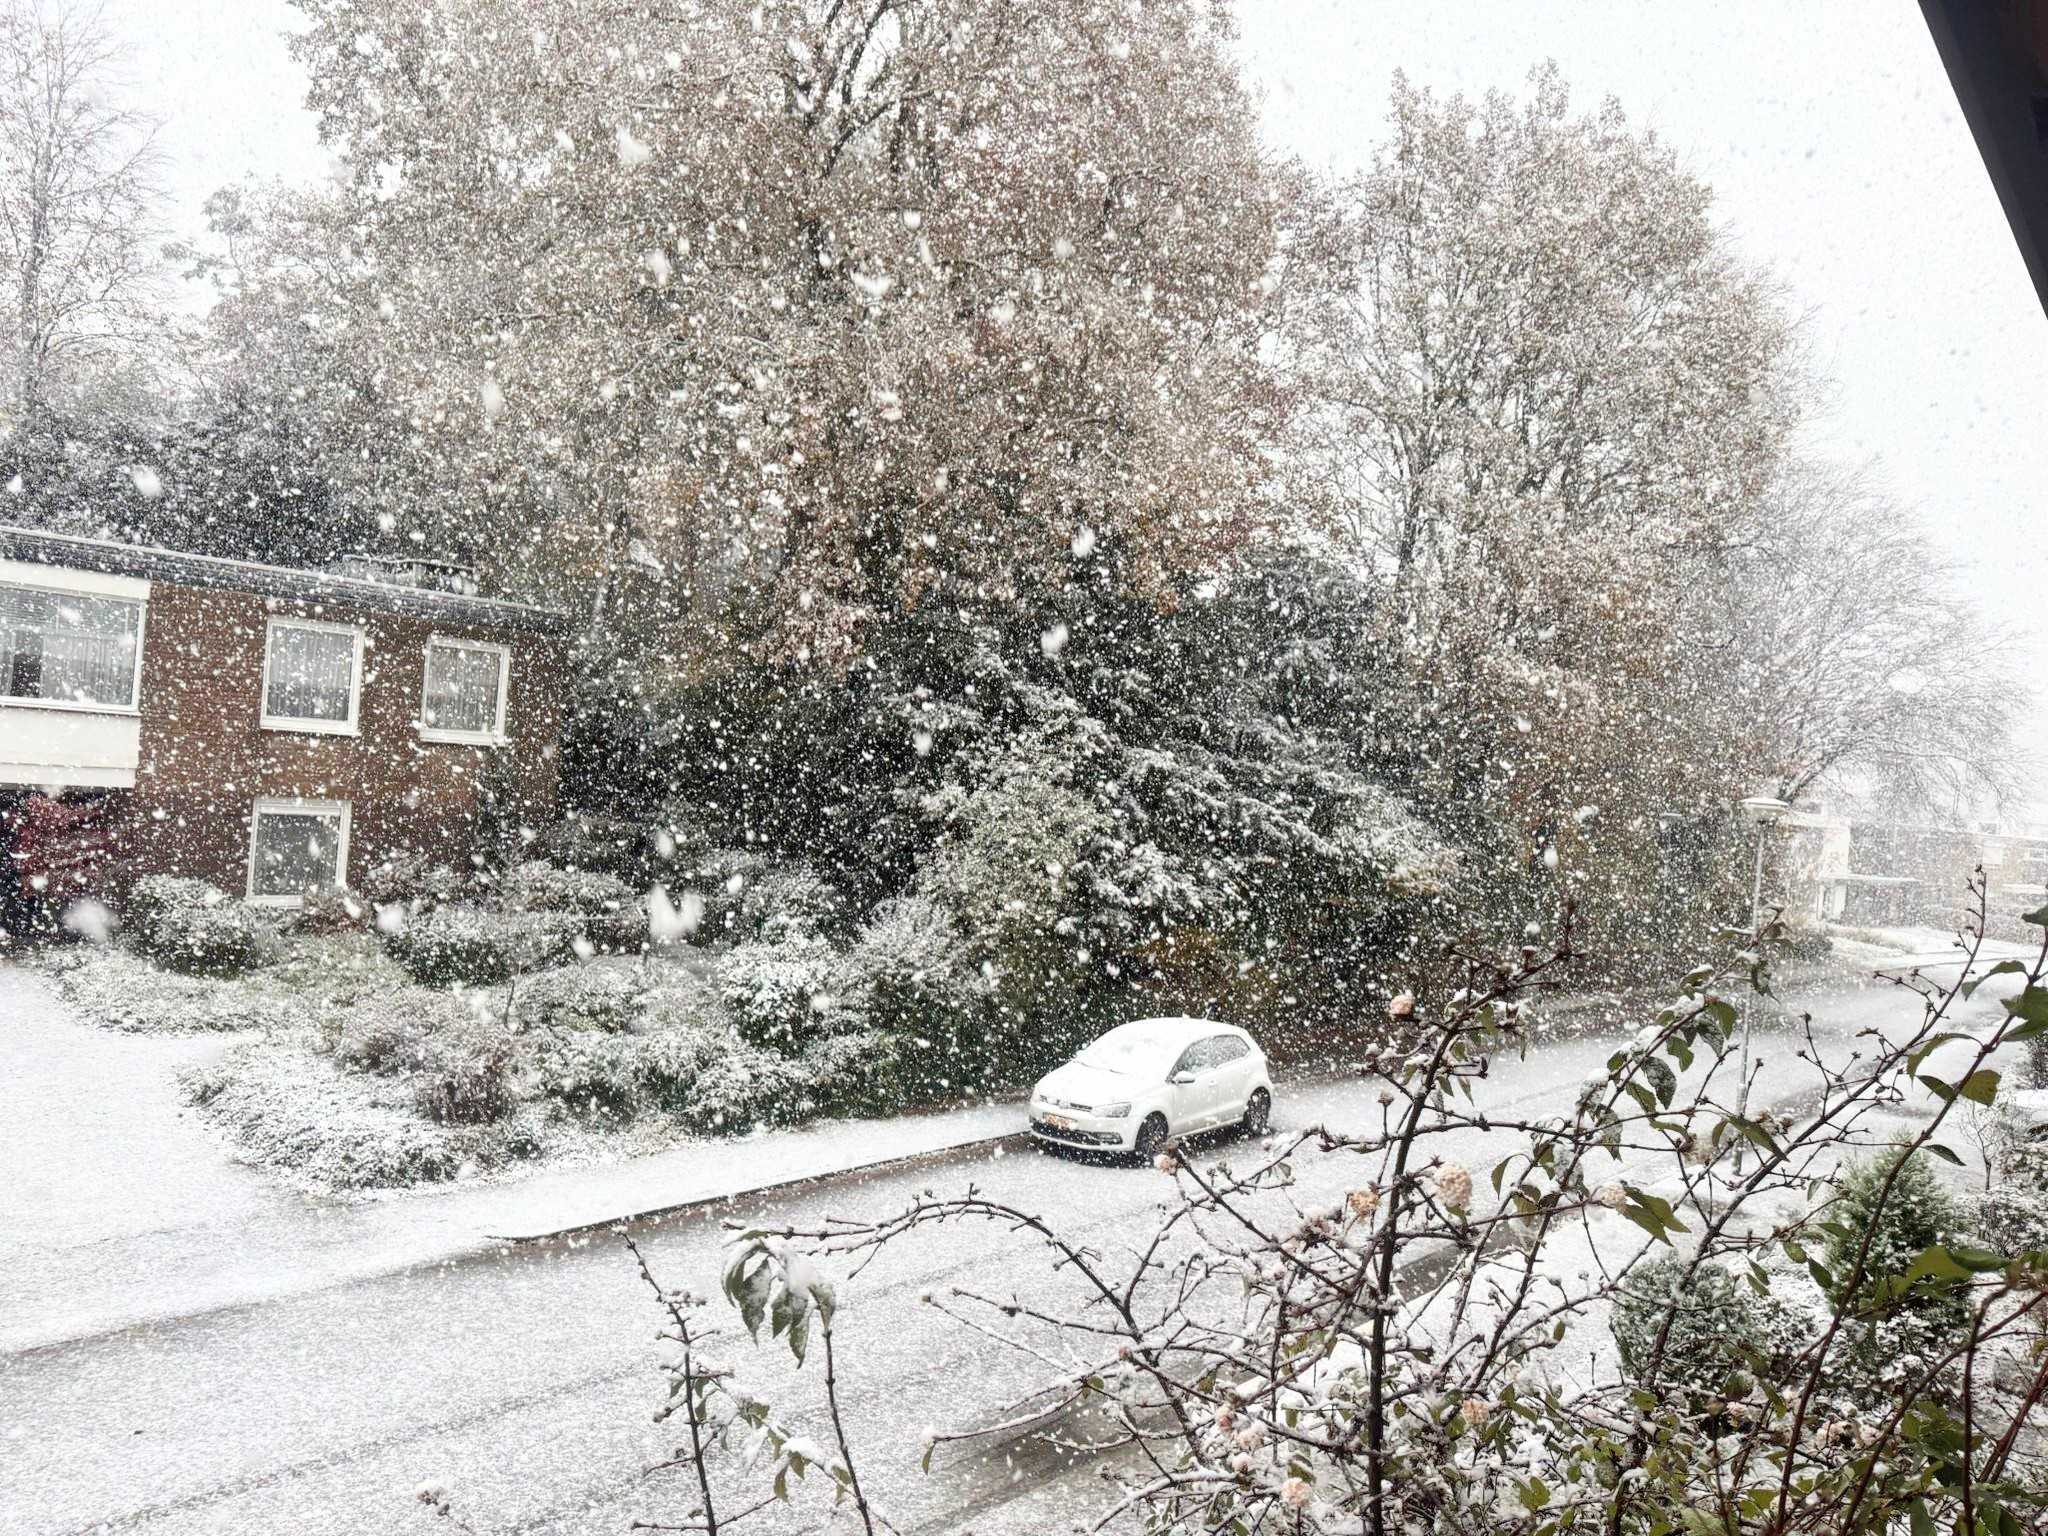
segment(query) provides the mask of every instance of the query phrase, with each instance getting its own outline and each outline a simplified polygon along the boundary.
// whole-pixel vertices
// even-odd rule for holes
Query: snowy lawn
[[[731,1135],[867,1109],[915,1107],[887,1097],[887,1043],[870,1032],[827,1036],[783,1050],[748,1042],[735,1032],[722,989],[727,951],[684,949],[660,960],[578,960],[488,986],[439,988],[417,984],[378,940],[361,932],[284,934],[263,963],[238,976],[196,976],[168,970],[119,946],[87,945],[42,952],[39,965],[75,1009],[93,1023],[131,1033],[243,1032],[249,1037],[182,1075],[185,1094],[227,1136],[241,1158],[300,1187],[324,1191],[364,1191],[466,1178],[528,1164],[608,1161],[658,1152],[702,1137]]]

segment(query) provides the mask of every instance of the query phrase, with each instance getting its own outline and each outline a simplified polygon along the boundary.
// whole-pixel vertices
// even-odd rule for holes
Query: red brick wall
[[[464,866],[472,850],[485,774],[495,774],[513,791],[522,818],[543,824],[555,803],[567,668],[561,641],[549,635],[394,616],[327,601],[315,603],[155,583],[148,603],[141,688],[140,763],[120,843],[125,875],[162,872],[203,878],[238,896],[246,889],[252,805],[259,797],[349,801],[348,883],[393,853],[416,849],[435,861]],[[361,626],[366,634],[356,736],[265,730],[259,723],[267,620],[273,617],[304,617]],[[495,642],[511,648],[506,747],[422,742],[419,723],[427,640],[434,634]]]

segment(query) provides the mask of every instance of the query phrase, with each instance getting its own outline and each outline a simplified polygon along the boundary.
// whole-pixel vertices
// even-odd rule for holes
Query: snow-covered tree
[[[1712,219],[1711,192],[1654,136],[1632,129],[1614,105],[1580,116],[1554,69],[1543,69],[1526,100],[1441,98],[1396,79],[1389,136],[1369,170],[1338,189],[1330,219],[1302,241],[1336,276],[1296,304],[1287,357],[1307,398],[1292,466],[1302,495],[1385,586],[1384,637],[1405,654],[1418,682],[1418,732],[1433,742],[1435,795],[1497,844],[1502,874],[1589,887],[1601,913],[1642,913],[1662,875],[1656,835],[1666,819],[1711,817],[1744,783],[1719,611],[1729,554],[1750,538],[1798,423],[1790,325],[1766,278],[1737,262]]]
[[[30,514],[76,526],[92,512],[80,503],[112,493],[124,472],[121,438],[160,416],[159,375],[171,333],[161,306],[165,264],[155,238],[161,192],[155,121],[121,101],[121,51],[99,10],[61,0],[7,0],[0,8],[0,312],[0,439],[13,494],[30,498]]]
[[[295,385],[318,397],[333,463],[430,541],[468,544],[514,570],[577,582],[599,617],[645,627],[689,618],[675,646],[701,648],[702,622],[736,586],[763,600],[747,609],[769,650],[844,665],[872,625],[940,584],[1019,599],[1061,581],[1085,530],[1135,590],[1170,599],[1181,575],[1244,537],[1277,403],[1256,356],[1271,298],[1276,215],[1290,184],[1262,155],[1232,60],[1227,9],[1208,0],[1065,0],[1022,8],[993,0],[880,0],[596,10],[567,0],[420,8],[409,0],[303,0],[309,27],[295,42],[341,176],[336,190],[281,210],[273,259],[252,264],[222,318],[251,348],[277,332],[342,366]]]

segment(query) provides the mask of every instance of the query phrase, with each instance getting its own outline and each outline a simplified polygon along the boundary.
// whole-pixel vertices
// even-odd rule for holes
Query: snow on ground
[[[520,1200],[543,1181],[340,1208],[304,1201],[245,1175],[252,1205],[144,1240],[128,1222],[106,1224],[107,1241],[50,1262],[42,1289],[75,1283],[78,1309],[100,1325],[42,1332],[72,1341],[29,1351],[8,1314],[8,1367],[0,1373],[0,1441],[10,1483],[0,1533],[65,1532],[116,1521],[164,1536],[228,1530],[290,1530],[297,1536],[431,1528],[411,1493],[428,1477],[447,1479],[459,1514],[479,1530],[612,1536],[635,1518],[678,1518],[689,1505],[677,1483],[640,1474],[673,1451],[673,1429],[653,1425],[652,1304],[616,1241],[602,1234],[512,1247],[476,1242],[476,1214],[489,1199]],[[1054,1490],[1106,1505],[1095,1465],[1065,1461],[1028,1440],[942,1452],[928,1477],[916,1469],[926,1424],[982,1422],[1041,1380],[1044,1369],[936,1318],[917,1298],[936,1286],[1012,1287],[1055,1302],[1065,1294],[1035,1240],[980,1224],[925,1231],[843,1287],[841,1372],[871,1489],[911,1533],[1040,1536]],[[898,1210],[925,1188],[955,1193],[971,1181],[994,1197],[1052,1215],[1065,1233],[1119,1256],[1150,1227],[1168,1188],[1157,1171],[1039,1155],[1010,1140],[931,1162],[752,1196],[641,1228],[642,1242],[664,1283],[715,1291],[724,1218],[802,1222]],[[831,1124],[730,1145],[694,1164],[681,1153],[653,1184],[757,1178],[799,1167],[806,1151],[842,1152],[853,1127]],[[1481,1090],[1492,1107],[1553,1105],[1605,1056],[1601,1041],[1539,1047],[1528,1062],[1503,1062]],[[717,1304],[706,1317],[728,1333],[715,1347],[749,1386],[793,1407],[816,1403],[815,1365],[799,1373],[780,1349],[752,1350]],[[1905,1028],[1918,1004],[1893,988],[1807,998],[1832,1049],[1847,1050],[1862,1027]],[[1361,1083],[1327,1083],[1280,1094],[1279,1126],[1377,1113]],[[193,1048],[195,1041],[135,1041],[47,1017],[32,1027],[26,1058],[92,1041],[122,1051]],[[1357,1174],[1356,1158],[1304,1159],[1303,1200],[1334,1200]],[[762,1531],[818,1530],[822,1504],[760,1520]],[[920,1127],[902,1122],[857,1133],[906,1151]],[[109,1333],[140,1292],[150,1326]],[[173,1110],[144,1124],[165,1139],[182,1126]],[[1456,1150],[1481,1171],[1489,1148],[1475,1141]],[[1788,1043],[1760,1034],[1773,1071]],[[17,1208],[0,1204],[0,1231],[19,1231]],[[9,990],[0,1007],[19,1014],[21,992]]]

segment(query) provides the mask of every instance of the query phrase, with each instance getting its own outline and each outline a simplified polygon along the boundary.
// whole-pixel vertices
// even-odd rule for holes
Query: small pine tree
[[[1867,1158],[1849,1168],[1828,1214],[1829,1237],[1823,1260],[1834,1281],[1830,1297],[1838,1307],[1851,1303],[1850,1284],[1860,1252],[1864,1259],[1860,1282],[1855,1286],[1857,1308],[1872,1317],[1911,1316],[1943,1336],[1966,1325],[1969,1296],[1962,1289],[1919,1290],[1874,1308],[1872,1283],[1904,1274],[1927,1247],[1949,1244],[1963,1225],[1956,1199],[1923,1154],[1895,1151]]]

